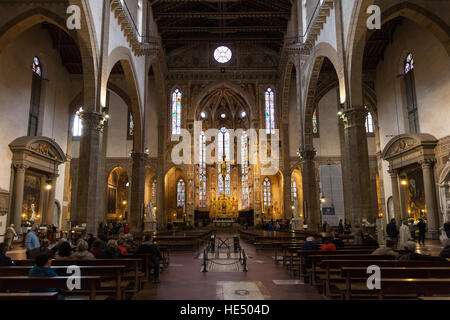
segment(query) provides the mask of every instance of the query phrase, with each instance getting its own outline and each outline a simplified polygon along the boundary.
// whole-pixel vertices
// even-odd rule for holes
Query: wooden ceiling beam
[[[179,19],[200,18],[204,18],[214,20],[228,19],[249,18],[281,18],[287,20],[289,19],[290,13],[288,12],[273,12],[255,11],[250,12],[225,12],[221,13],[217,12],[182,12],[160,13],[154,13],[155,20],[166,19]]]

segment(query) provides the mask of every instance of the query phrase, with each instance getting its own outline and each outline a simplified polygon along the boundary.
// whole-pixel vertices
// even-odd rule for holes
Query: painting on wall
[[[35,221],[38,217],[38,213],[40,208],[41,182],[41,177],[35,175],[27,174],[25,176],[24,190],[23,205],[22,214],[25,214],[25,220]]]

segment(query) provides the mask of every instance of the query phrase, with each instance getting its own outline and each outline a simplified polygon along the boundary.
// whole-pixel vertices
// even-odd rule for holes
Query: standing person
[[[325,221],[322,227],[322,231],[325,232],[327,232],[327,221]]]
[[[410,231],[408,226],[407,225],[407,220],[403,221],[401,226],[399,230],[399,247],[402,248],[406,242],[410,240]]]
[[[128,234],[130,230],[129,224],[127,222],[124,227],[124,234]]]
[[[423,219],[420,219],[419,223],[417,225],[419,232],[419,245],[422,241],[423,246],[425,243],[426,225],[426,224]]]
[[[450,221],[449,221],[445,223],[444,222],[444,227],[443,227],[445,234],[446,232],[447,238],[450,238]]]
[[[411,235],[411,239],[416,240],[416,238],[415,234],[416,228],[413,222],[410,222],[409,225],[409,230]]]
[[[156,244],[153,243],[151,235],[145,235],[143,239],[143,243],[138,247],[137,252],[138,253],[140,254],[145,253],[150,253],[151,255],[149,266],[146,266],[146,267],[154,270],[154,283],[159,283],[160,263],[161,258],[162,260],[162,255],[159,248]]]
[[[31,230],[27,235],[25,239],[26,255],[28,260],[29,258],[30,260],[30,254],[33,249],[38,248],[40,247],[39,238],[37,234],[38,228],[38,226],[34,224]]]
[[[5,236],[5,241],[8,245],[8,250],[13,249],[13,248],[12,244],[15,237],[17,237],[17,234],[14,228],[14,224],[12,224],[7,228]]]
[[[343,234],[344,232],[344,228],[343,223],[341,218],[339,221],[338,230],[337,230],[339,234]]]
[[[388,237],[392,240],[397,243],[398,237],[398,232],[395,219],[393,218],[388,225],[387,224],[386,230]]]

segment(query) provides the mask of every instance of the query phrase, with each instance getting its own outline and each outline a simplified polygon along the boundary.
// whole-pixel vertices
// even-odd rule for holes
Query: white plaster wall
[[[351,24],[350,25],[355,4],[355,0],[343,0],[345,1],[341,1],[342,7],[343,22],[344,30],[344,43],[347,43],[347,40],[349,35],[349,31]]]
[[[329,16],[321,31],[316,44],[317,45],[322,42],[328,43],[329,44],[336,50],[337,50],[336,29],[336,24],[335,9],[333,6],[333,8],[330,12],[330,16]]]
[[[149,153],[150,157],[157,157],[158,153],[158,143],[159,135],[164,133],[158,133],[158,119],[159,115],[158,110],[157,91],[155,81],[154,79],[149,79],[148,88],[148,101],[146,107],[147,112],[145,126],[146,126],[145,131],[146,132],[145,147],[149,148]]]
[[[341,153],[340,148],[338,116],[337,115],[337,93],[335,89],[331,89],[318,103],[319,117],[319,138],[314,138],[314,148],[318,151],[317,156],[339,156]]]
[[[135,56],[129,46],[128,42],[125,37],[119,25],[117,20],[111,11],[110,24],[109,43],[108,56],[117,48],[124,48],[129,51],[128,57],[132,64],[135,74],[136,85],[140,99],[141,103],[141,112],[143,115],[143,108],[145,93],[144,94],[145,86],[145,77],[147,76],[145,64],[145,56]],[[111,68],[116,61],[110,61]]]
[[[406,104],[404,81],[403,77],[399,76],[402,71],[402,63],[408,52],[413,52],[415,60],[414,74],[419,117],[420,132],[432,134],[438,139],[448,136],[450,132],[448,121],[450,117],[450,62],[446,52],[438,40],[426,30],[414,23],[408,20],[395,31],[393,43],[385,50],[385,60],[380,62],[377,68],[375,88],[376,88],[381,148],[383,149],[392,137],[392,136],[408,132],[409,128],[404,115]],[[388,163],[383,160],[383,178],[386,183],[384,187],[386,201],[392,194],[390,179],[388,172]]]
[[[30,106],[32,75],[31,67],[34,56],[38,56],[44,68],[44,78],[41,96],[41,111],[40,116],[43,120],[42,127],[42,135],[55,139],[63,151],[67,152],[67,139],[69,119],[69,105],[72,98],[72,86],[79,86],[71,82],[71,77],[67,71],[61,64],[59,53],[53,49],[53,44],[46,30],[38,25],[24,32],[0,53],[0,94],[2,98],[0,104],[0,159],[0,188],[10,190],[11,154],[8,144],[18,137],[27,135],[29,110]],[[63,203],[64,177],[65,164],[59,166],[59,176],[56,186],[56,199]]]
[[[110,90],[110,103],[109,112],[110,118],[108,121],[108,129],[107,146],[106,157],[121,158],[130,157],[130,153],[132,149],[133,144],[132,140],[127,140],[128,116],[128,107],[124,101],[119,96]]]
[[[101,43],[102,23],[103,19],[103,0],[88,0],[90,1],[86,1],[89,5],[95,30],[97,45],[99,49],[101,45]]]

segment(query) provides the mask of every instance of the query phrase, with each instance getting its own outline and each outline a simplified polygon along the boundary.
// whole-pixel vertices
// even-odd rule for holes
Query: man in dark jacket
[[[153,243],[151,235],[145,235],[143,241],[143,242],[138,248],[136,253],[141,254],[147,254],[147,253],[151,254],[151,260],[150,258],[149,268],[154,270],[154,283],[159,283],[160,263],[162,256],[158,246],[157,245]]]
[[[5,242],[0,244],[0,266],[13,266],[14,264],[10,257],[6,256],[7,248],[8,250],[9,244]]]
[[[417,225],[419,232],[419,239],[418,241],[420,245],[421,241],[424,246],[425,242],[426,226],[426,224],[422,218]]]
[[[398,234],[398,230],[397,228],[395,219],[391,219],[390,223],[387,225],[386,230],[388,237],[395,242],[397,242]]]
[[[319,246],[314,242],[314,237],[309,237],[305,240],[307,241],[303,244],[301,249],[305,251],[309,251],[320,250]],[[304,257],[302,257],[302,270],[303,274],[307,274],[307,268],[311,267],[311,265],[312,265],[310,260]]]

